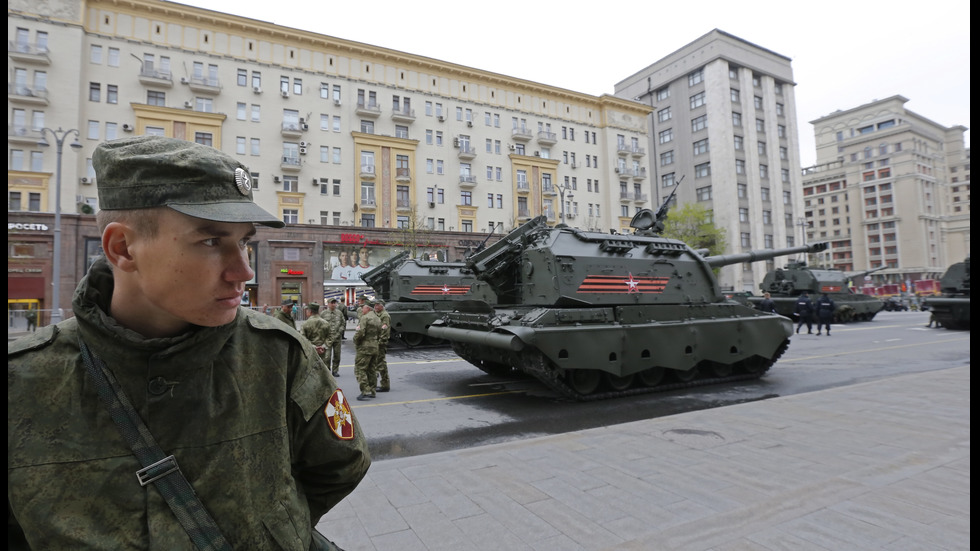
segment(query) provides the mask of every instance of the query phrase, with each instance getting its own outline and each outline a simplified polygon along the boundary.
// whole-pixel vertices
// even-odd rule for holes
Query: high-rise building
[[[803,182],[804,211],[808,240],[829,240],[832,248],[823,255],[820,263],[847,271],[884,267],[873,276],[880,282],[907,284],[916,280],[939,277],[949,265],[962,260],[970,254],[970,173],[969,150],[964,147],[964,126],[945,127],[905,108],[906,98],[897,95],[846,110],[840,110],[813,121],[818,164],[804,169]]]
[[[650,143],[654,204],[668,195],[683,176],[684,180],[675,195],[680,203],[698,202],[712,214],[714,224],[726,232],[729,252],[802,245],[802,228],[797,226],[803,215],[800,188],[800,163],[793,76],[790,59],[725,32],[715,29],[614,85],[617,96],[647,103],[652,108]],[[720,284],[738,291],[755,291],[775,261],[738,264],[721,269]]]

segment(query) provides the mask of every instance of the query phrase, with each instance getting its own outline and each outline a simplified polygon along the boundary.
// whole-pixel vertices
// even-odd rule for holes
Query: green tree
[[[681,240],[688,244],[692,249],[708,249],[708,255],[724,254],[727,245],[724,231],[713,224],[709,211],[701,205],[696,203],[687,203],[683,207],[670,210],[664,224],[663,237]]]
[[[399,228],[395,228],[391,235],[391,242],[396,245],[408,250],[411,258],[418,259],[421,253],[420,249],[426,250],[441,247],[437,243],[433,243],[434,230],[428,227],[425,216],[419,212],[417,205],[413,204],[407,214],[407,225]]]

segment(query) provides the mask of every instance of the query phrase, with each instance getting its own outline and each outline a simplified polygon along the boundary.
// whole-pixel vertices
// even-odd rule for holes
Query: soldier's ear
[[[111,222],[106,227],[102,235],[102,244],[103,250],[109,262],[114,268],[127,272],[131,272],[136,269],[135,262],[130,248],[135,238],[135,231],[127,224],[120,222]]]

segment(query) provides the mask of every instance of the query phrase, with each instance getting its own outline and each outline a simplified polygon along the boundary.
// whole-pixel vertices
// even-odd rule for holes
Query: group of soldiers
[[[390,392],[390,382],[386,360],[387,348],[390,337],[390,316],[384,306],[384,301],[379,298],[370,300],[361,295],[356,311],[357,325],[353,338],[356,353],[354,367],[360,393],[357,399],[362,401],[377,397],[377,392]],[[329,299],[325,310],[321,313],[319,304],[315,302],[308,303],[309,316],[299,329],[301,334],[313,344],[324,365],[330,368],[334,377],[339,376],[341,345],[347,323],[346,309],[338,309],[338,300]],[[296,324],[291,313],[292,301],[286,300],[273,316],[295,329]]]
[[[817,336],[821,335],[824,328],[826,328],[826,333],[829,337],[835,309],[835,302],[829,297],[827,293],[823,293],[816,303],[813,303],[805,291],[798,297],[793,314],[798,320],[796,329],[796,333],[800,332],[801,327],[805,324],[808,330],[807,333],[812,335],[812,326],[814,319],[817,323]]]

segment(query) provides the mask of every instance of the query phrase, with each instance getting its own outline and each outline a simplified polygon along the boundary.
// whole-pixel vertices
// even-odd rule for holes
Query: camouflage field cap
[[[283,222],[254,203],[251,178],[247,168],[228,155],[216,149],[184,140],[155,136],[141,136],[104,142],[98,146],[93,155],[93,165],[96,175],[100,208],[106,210],[121,210],[151,208],[165,206],[183,214],[202,219],[223,222],[251,222],[279,228],[285,226]]]
[[[320,306],[317,302],[311,302],[307,304],[307,307],[312,310],[317,310],[321,307]]]

